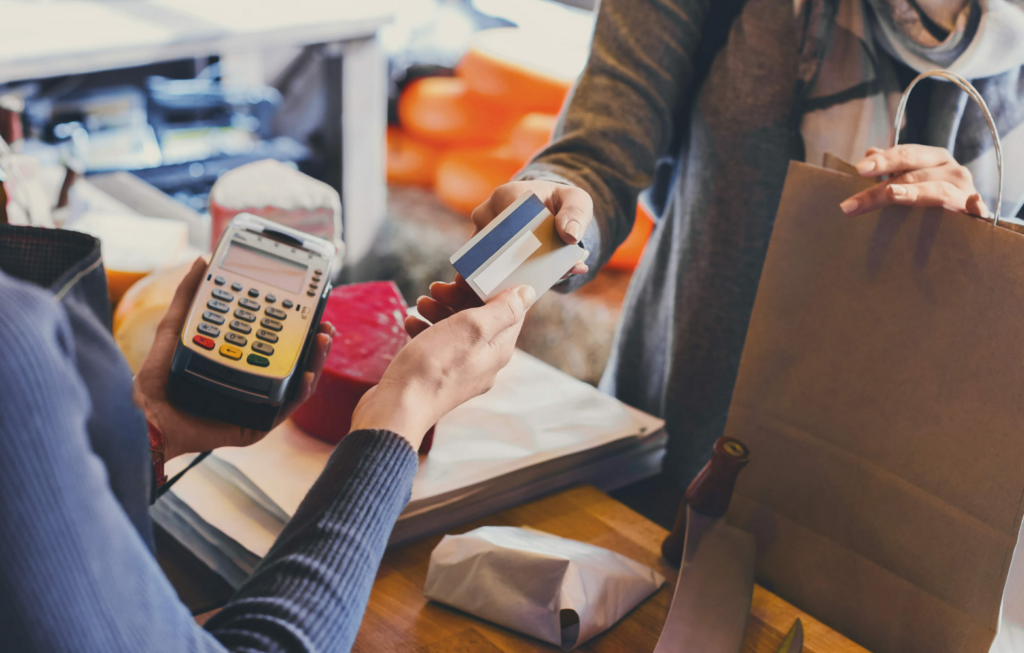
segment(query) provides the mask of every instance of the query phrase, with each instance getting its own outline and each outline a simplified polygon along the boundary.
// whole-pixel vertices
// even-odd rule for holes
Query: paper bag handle
[[[932,70],[920,74],[911,82],[903,93],[896,112],[893,146],[898,144],[899,134],[910,93],[918,82],[929,77],[941,77],[955,84],[978,104],[986,120],[992,136],[998,171],[998,187],[997,198],[993,220],[993,226],[998,225],[1001,213],[1004,174],[1003,167],[1003,155],[1001,143],[995,123],[984,99],[971,83],[957,74],[942,70]]]

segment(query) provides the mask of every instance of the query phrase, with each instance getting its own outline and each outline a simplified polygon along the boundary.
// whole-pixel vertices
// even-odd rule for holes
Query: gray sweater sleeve
[[[595,220],[583,240],[591,255],[588,263],[592,272],[569,282],[573,288],[585,282],[603,265],[631,231],[638,193],[651,184],[657,158],[668,148],[674,118],[692,79],[703,24],[711,3],[707,0],[601,0],[589,61],[560,118],[553,142],[520,173],[518,179],[545,179],[575,185],[587,191],[593,199]]]
[[[74,365],[74,345],[67,316],[45,291],[0,275],[0,303],[11,309],[0,312],[0,340],[5,346],[0,365],[0,649],[27,653],[96,652],[346,651],[352,646],[393,524],[409,498],[417,464],[417,454],[403,438],[386,431],[353,432],[339,444],[321,476],[267,557],[221,613],[200,628],[180,601],[109,485],[110,473],[91,447],[85,427],[92,408],[87,390]],[[140,473],[146,460],[136,460]],[[145,506],[142,493],[134,500]]]

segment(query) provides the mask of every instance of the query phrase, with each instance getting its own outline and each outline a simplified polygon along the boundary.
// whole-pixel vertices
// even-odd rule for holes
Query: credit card
[[[555,230],[555,218],[535,194],[528,192],[521,196],[453,255],[450,260],[454,267],[483,301],[487,301],[507,288],[522,285],[531,285],[539,296],[551,288],[580,260],[585,260],[589,254],[581,244],[571,245],[564,242]]]

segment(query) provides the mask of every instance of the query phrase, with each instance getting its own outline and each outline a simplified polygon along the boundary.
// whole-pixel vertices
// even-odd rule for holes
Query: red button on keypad
[[[215,343],[213,339],[200,335],[195,335],[193,339],[194,343],[208,350],[212,350],[215,346]]]

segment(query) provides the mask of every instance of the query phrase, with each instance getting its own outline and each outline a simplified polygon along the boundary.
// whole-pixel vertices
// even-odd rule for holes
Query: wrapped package
[[[446,535],[432,553],[424,590],[426,597],[503,626],[570,650],[609,628],[664,584],[665,580],[658,572],[624,556],[602,548],[531,529],[487,526],[459,535]]]

